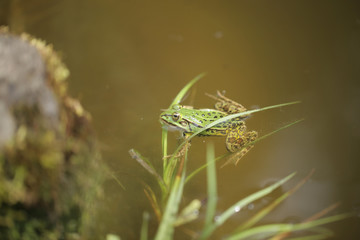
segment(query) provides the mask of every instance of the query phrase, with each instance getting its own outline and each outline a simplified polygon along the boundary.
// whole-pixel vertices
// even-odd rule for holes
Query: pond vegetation
[[[198,169],[190,171],[186,168],[190,149],[190,140],[194,137],[224,121],[262,111],[292,105],[300,102],[290,102],[228,115],[213,122],[185,137],[172,154],[168,155],[168,131],[166,127],[162,127],[162,139],[163,173],[159,174],[148,159],[144,157],[137,151],[133,149],[129,150],[130,155],[155,178],[161,191],[161,195],[157,196],[154,189],[144,183],[144,191],[159,222],[154,240],[174,239],[175,228],[182,225],[198,219],[201,208],[205,208],[204,228],[193,230],[191,238],[200,239],[209,239],[214,231],[224,225],[228,219],[248,205],[264,197],[274,191],[293,178],[297,172],[291,173],[282,179],[240,200],[221,213],[216,216],[217,194],[217,181],[216,168],[217,162],[225,159],[225,165],[239,161],[237,152],[231,152],[216,158],[213,144],[208,143],[206,153],[206,163]],[[323,217],[338,206],[338,202],[299,223],[280,223],[261,225],[261,220],[281,203],[295,192],[310,179],[314,171],[311,171],[308,176],[298,182],[295,186],[278,197],[223,238],[228,240],[243,239],[270,239],[274,240],[287,239],[324,239],[333,235],[332,231],[322,225],[350,217],[347,213]],[[196,198],[180,211],[180,204],[183,197],[184,185],[191,183],[192,178],[201,171],[206,169],[207,176],[207,187],[208,195],[205,202]],[[206,74],[200,74],[186,85],[173,100],[168,109],[181,102],[184,96],[197,81]],[[300,119],[262,136],[242,147],[244,148],[253,145],[277,132],[300,122]],[[148,230],[149,213],[144,212],[143,223],[140,235],[141,240],[148,240]],[[292,233],[303,231],[298,235]]]

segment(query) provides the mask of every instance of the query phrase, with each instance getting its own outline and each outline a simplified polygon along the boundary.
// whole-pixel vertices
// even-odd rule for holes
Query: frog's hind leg
[[[194,107],[193,106],[183,105],[182,104],[182,108],[189,109],[194,109]]]
[[[230,161],[235,163],[236,165],[240,159],[255,146],[251,142],[255,141],[258,136],[258,134],[256,131],[252,131],[246,132],[246,127],[243,121],[241,121],[238,127],[231,129],[228,134],[226,140],[226,146],[229,151],[234,153],[233,157],[231,157]]]
[[[237,125],[236,127],[230,129],[227,135],[226,140],[226,145],[227,149],[231,152],[235,152],[241,149],[256,139],[258,135],[256,131],[251,131],[247,132],[246,129],[245,123],[244,121],[240,121]]]
[[[226,97],[218,91],[217,92],[216,96],[208,94],[205,94],[208,96],[216,100],[217,101],[215,104],[215,109],[219,110],[220,111],[226,112],[230,114],[238,113],[247,111],[247,109],[242,105]]]

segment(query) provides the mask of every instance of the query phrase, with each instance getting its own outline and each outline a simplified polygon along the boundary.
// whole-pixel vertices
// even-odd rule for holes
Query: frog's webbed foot
[[[245,107],[238,103],[226,97],[218,91],[217,92],[216,96],[208,94],[205,94],[208,96],[216,100],[217,101],[215,104],[215,109],[231,114],[237,113],[244,112],[247,110]]]
[[[252,149],[254,145],[253,144],[252,142],[256,140],[258,136],[258,134],[256,131],[252,131],[246,132],[246,128],[245,124],[242,120],[238,127],[231,130],[228,134],[226,140],[226,146],[229,151],[233,153],[232,155],[225,164],[232,162],[236,165],[243,156]]]

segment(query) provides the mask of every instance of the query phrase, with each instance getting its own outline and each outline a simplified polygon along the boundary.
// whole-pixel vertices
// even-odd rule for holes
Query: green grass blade
[[[205,223],[205,228],[211,225],[215,216],[217,197],[217,188],[216,169],[215,158],[214,147],[213,143],[208,143],[207,146],[207,153],[206,151],[208,165],[207,166],[207,187],[208,195],[206,212]]]
[[[166,157],[167,155],[167,142],[168,130],[166,128],[162,128],[161,135],[161,144],[162,150],[161,148],[163,155],[163,157]],[[165,160],[164,162],[166,162]]]
[[[148,227],[149,219],[150,217],[148,212],[144,212],[143,215],[143,219],[140,235],[140,240],[147,240],[148,238]]]
[[[184,153],[186,154],[190,146],[190,143],[186,142],[185,141],[185,145],[182,145],[181,153],[177,152],[178,153],[173,153],[171,157],[170,158],[167,168],[165,171],[164,175],[164,179],[168,184],[168,186],[171,186],[171,184],[173,181],[175,173],[177,170],[179,161],[184,154]]]
[[[287,192],[281,196],[265,208],[263,209],[258,213],[244,223],[240,228],[236,230],[236,232],[240,232],[245,230],[253,226],[257,223],[264,217],[267,215],[277,206],[288,197],[291,196],[287,193],[289,192]]]
[[[142,166],[151,174],[156,178],[159,185],[162,191],[166,191],[166,185],[160,175],[158,174],[153,166],[149,160],[141,155],[139,152],[133,149],[130,149],[129,152],[130,156],[134,159]]]
[[[230,217],[238,211],[235,210],[240,209],[249,204],[261,198],[270,193],[277,188],[282,185],[293,177],[296,173],[295,172],[275,183],[247,197],[242,200],[239,201],[232,206],[222,214],[219,217],[216,222],[217,225],[221,225]]]
[[[333,236],[334,234],[334,232],[326,227],[321,226],[319,227],[315,227],[308,230],[316,234],[311,235],[298,237],[294,237],[286,238],[288,240],[318,240],[327,239]]]
[[[108,174],[118,183],[121,188],[123,188],[123,190],[126,190],[125,186],[121,183],[121,182],[112,171],[108,170]]]
[[[168,153],[167,154],[168,138],[168,130],[166,128],[162,128],[162,137],[161,144],[162,148],[163,164],[163,171],[165,170],[168,163],[166,158]]]
[[[167,166],[166,170],[164,174],[164,179],[166,182],[167,186],[171,187],[171,182],[173,181],[175,172],[176,172],[177,167],[178,163],[178,160],[176,159],[170,158],[170,160]]]
[[[320,219],[309,222],[296,224],[270,224],[252,228],[231,236],[226,240],[236,240],[245,239],[257,235],[261,235],[262,239],[272,236],[278,233],[285,232],[299,231],[302,230],[309,229],[329,223],[337,221],[342,220],[351,216],[351,214],[341,214],[337,215]]]
[[[328,207],[324,209],[319,212],[316,213],[310,217],[304,220],[302,223],[314,221],[314,220],[319,219],[323,216],[336,208],[340,205],[339,201],[338,203],[333,204]],[[274,236],[270,239],[268,240],[281,240],[286,239],[289,234],[291,234],[291,232],[283,232]],[[323,231],[325,231],[325,227],[324,229],[323,227]],[[316,230],[319,232],[320,232],[319,229]],[[328,229],[326,230],[327,232],[328,230]]]
[[[292,231],[293,230],[295,225],[293,224],[272,224],[268,225],[265,225],[257,227],[252,228],[233,235],[225,239],[228,240],[236,240],[245,239],[251,237],[255,239],[259,239],[259,238],[256,238],[253,236],[260,235],[260,240],[261,239],[265,239],[274,235],[280,232]]]
[[[282,130],[287,128],[304,120],[305,119],[299,119],[301,120],[297,120],[291,123],[281,127],[269,133],[258,138],[250,144],[255,144],[255,143],[264,139]],[[186,183],[201,171],[207,167],[208,163],[206,163],[204,164],[192,172],[192,173],[188,175],[186,179]],[[216,158],[215,160],[216,162],[230,155],[232,153],[227,153],[223,155]]]
[[[313,232],[316,233],[316,234],[305,236],[290,238],[285,238],[288,240],[318,240],[327,239],[334,235],[333,231],[330,230],[324,227],[318,227],[310,229],[312,233]]]
[[[333,235],[332,233],[331,235],[325,234],[316,234],[314,235],[308,236],[297,238],[288,238],[288,240],[320,240],[327,239]]]
[[[160,223],[162,212],[161,214],[161,210],[159,206],[158,201],[154,192],[149,185],[144,182],[144,193],[148,199],[158,220]]]
[[[177,214],[182,193],[184,184],[184,176],[180,177],[176,177],[175,181],[171,190],[169,198],[167,202],[165,210],[159,227],[155,237],[155,240],[171,240],[173,237],[174,228],[174,224],[176,220],[176,214]]]
[[[277,129],[267,134],[257,138],[257,139],[251,142],[250,142],[243,146],[243,148],[247,148],[249,146],[253,145],[258,142],[280,131],[289,127],[302,121],[304,120],[302,119],[298,120],[297,120],[291,123]],[[221,165],[221,168],[231,163],[234,163],[234,159],[233,159],[230,157],[226,162]],[[233,153],[231,154],[237,154],[235,153],[237,152]]]
[[[276,199],[270,204],[261,210],[256,214],[239,227],[233,232],[240,232],[245,230],[253,226],[272,211],[277,206],[286,199],[294,193],[308,181],[315,171],[313,170],[293,188],[286,192]]]
[[[170,162],[171,164],[173,159],[171,159],[167,158],[168,153],[167,152],[167,139],[168,133],[167,129],[163,128],[162,133],[162,143],[161,141],[163,156],[163,172],[164,180],[167,185],[169,185],[171,178],[167,177],[166,176],[169,171],[168,167]],[[206,73],[202,73],[198,75],[184,86],[179,92],[172,102],[169,107],[170,108],[175,104],[176,104],[180,103],[182,99],[185,95],[196,82],[206,75]],[[172,166],[170,167],[173,169],[176,167]]]
[[[263,108],[251,110],[244,112],[228,115],[228,116],[220,118],[220,119],[213,122],[209,124],[205,127],[197,131],[193,134],[187,139],[188,141],[202,132],[208,129],[213,127],[222,122],[227,121],[234,118],[239,117],[257,112],[263,111],[271,109],[278,108],[291,105],[301,103],[298,101],[294,101],[296,102],[292,102],[281,104],[269,106]]]
[[[192,172],[192,173],[187,176],[186,181],[185,183],[189,183],[187,182],[189,181],[201,171],[207,167],[208,166],[208,162],[204,164]],[[230,152],[225,154],[224,154],[218,157],[214,160],[216,162],[231,154]]]
[[[174,224],[175,226],[179,226],[190,222],[198,218],[199,214],[199,209],[201,208],[202,204],[200,200],[196,199],[195,199],[187,205],[180,213],[177,218],[175,223]]]
[[[251,143],[254,144],[255,144],[255,143],[264,139],[280,131],[285,129],[298,123],[304,120],[305,119],[300,119],[298,120],[297,120],[281,127],[273,131],[258,138]]]
[[[195,83],[206,75],[206,73],[201,73],[194,78],[184,86],[174,99],[169,107],[170,109],[174,104],[178,104],[180,103],[182,99],[189,90]]]
[[[246,115],[250,115],[249,114],[258,112],[282,107],[300,103],[300,101],[295,101],[293,102],[285,103],[281,104],[273,105],[258,109],[251,110],[244,112],[233,114],[227,116],[219,119],[207,125],[203,128],[195,132],[191,135],[184,141],[180,144],[176,150],[175,149],[174,155],[177,154],[184,145],[185,143],[189,141],[194,137],[198,135],[202,132],[208,129],[213,127],[222,122],[227,121],[234,118],[239,117]]]
[[[292,178],[296,173],[293,173],[266,188],[254,193],[243,199],[239,201],[226,210],[226,211],[219,216],[213,224],[205,229],[204,230],[200,237],[200,239],[204,239],[208,238],[217,227],[220,226],[234,214],[247,205],[261,198],[270,193],[277,188]]]
[[[118,236],[114,234],[107,234],[106,236],[106,240],[120,240],[122,239]]]
[[[183,190],[185,183],[185,176],[186,172],[185,170],[187,159],[187,154],[185,153],[184,165],[182,170],[181,175],[176,175],[175,179],[170,191],[170,195],[167,201],[164,213],[158,229],[154,239],[157,240],[173,240],[174,226],[176,221],[179,208],[180,201],[182,196]]]

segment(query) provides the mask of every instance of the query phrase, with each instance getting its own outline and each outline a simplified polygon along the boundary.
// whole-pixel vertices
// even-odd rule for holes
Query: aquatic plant
[[[208,192],[204,225],[203,229],[198,230],[199,234],[191,237],[198,239],[209,239],[215,230],[219,228],[241,209],[271,193],[294,177],[296,173],[292,173],[271,185],[244,198],[235,203],[219,215],[215,216],[217,201],[217,188],[216,163],[226,158],[230,159],[225,164],[234,162],[233,158],[228,157],[237,153],[230,153],[215,158],[214,147],[211,143],[207,143],[206,163],[199,168],[189,173],[187,168],[188,154],[191,139],[206,130],[225,120],[243,116],[266,110],[293,105],[300,102],[288,102],[290,103],[279,104],[229,115],[212,123],[183,139],[172,154],[168,155],[168,133],[166,128],[162,128],[162,137],[161,141],[163,161],[163,173],[159,174],[148,159],[144,157],[137,151],[133,149],[129,150],[130,155],[155,177],[161,191],[161,196],[157,196],[151,186],[145,185],[144,191],[159,221],[159,226],[153,239],[158,240],[170,240],[174,238],[174,232],[175,228],[198,218],[202,202],[195,198],[190,204],[180,211],[180,205],[185,184],[189,184],[190,180],[201,171],[206,169],[207,175],[207,188]],[[224,239],[267,239],[278,240],[286,238],[292,233],[303,230],[307,230],[307,236],[298,239],[324,239],[333,235],[332,231],[321,226],[351,216],[345,213],[327,217],[322,217],[337,206],[336,203],[300,223],[295,224],[283,223],[264,225],[259,225],[260,221],[277,206],[296,191],[312,176],[312,172],[294,187],[275,199],[231,233],[224,237]],[[205,75],[204,73],[194,78],[179,92],[170,105],[169,110],[175,104],[179,104],[185,95],[195,83]],[[149,240],[148,231],[149,213],[144,212],[143,223],[140,234],[140,240]],[[302,121],[300,119],[260,137],[249,144],[255,144],[275,133]]]

